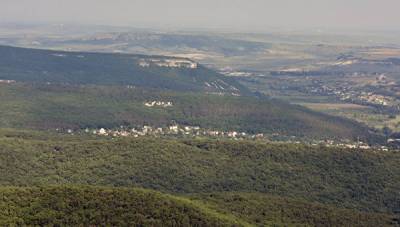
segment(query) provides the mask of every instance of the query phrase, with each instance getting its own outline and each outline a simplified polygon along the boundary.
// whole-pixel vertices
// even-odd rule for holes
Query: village
[[[400,91],[396,81],[391,77],[383,73],[367,73],[359,72],[338,74],[332,79],[322,72],[316,71],[314,72],[300,71],[289,72],[285,70],[274,72],[270,72],[272,76],[280,75],[279,82],[273,79],[267,84],[271,87],[269,89],[277,90],[285,94],[289,91],[294,93],[299,92],[310,95],[327,96],[333,97],[339,101],[344,102],[389,109],[400,109],[400,102],[396,96]],[[248,77],[253,78],[273,78],[257,72],[242,72],[224,68],[219,72],[227,76],[232,76],[244,78]],[[340,64],[348,64],[348,62],[340,62]]]
[[[14,80],[0,80],[0,84],[9,84],[16,83],[16,81]]]
[[[309,77],[311,84],[305,86],[301,89],[306,92],[315,95],[331,96],[343,102],[352,103],[367,106],[376,107],[381,109],[385,109],[392,112],[396,112],[400,107],[400,103],[397,97],[398,90],[398,86],[396,81],[384,74],[372,73],[373,74],[357,73],[352,73],[354,74],[344,76],[343,79],[338,79],[334,81],[327,82],[323,82],[321,78],[313,78]],[[353,82],[346,81],[345,78],[352,78]]]
[[[354,86],[343,84],[331,86],[323,85],[317,81],[313,81],[313,85],[303,89],[307,89],[311,93],[320,95],[324,95],[333,96],[339,99],[339,100],[363,105],[374,105],[385,107],[394,106],[398,105],[395,98],[386,95],[378,94],[374,92],[368,91],[361,89],[355,89]]]
[[[362,150],[370,150],[389,151],[389,147],[377,145],[372,146],[362,141],[353,142],[348,140],[344,141],[326,140],[303,140],[294,136],[283,136],[276,133],[270,134],[271,135],[262,133],[252,134],[244,132],[215,130],[211,129],[205,129],[198,126],[193,126],[174,124],[172,124],[166,127],[154,127],[145,125],[141,127],[129,127],[121,126],[117,129],[107,129],[103,128],[97,129],[91,129],[87,128],[83,130],[79,130],[75,131],[69,128],[66,132],[69,134],[79,134],[83,133],[88,135],[92,135],[104,137],[110,137],[114,138],[123,137],[131,137],[135,138],[144,137],[159,137],[198,138],[224,139],[237,140],[256,140],[268,142],[272,142],[294,144],[303,144],[311,146],[320,146]],[[63,131],[58,129],[57,131]]]
[[[243,139],[247,138],[258,139],[264,138],[264,134],[259,134],[253,135],[242,132],[230,131],[224,131],[203,129],[197,126],[189,126],[174,124],[167,127],[158,127],[146,126],[135,128],[131,128],[122,126],[118,129],[103,129],[105,128],[91,130],[86,128],[84,131],[86,133],[91,133],[95,135],[101,136],[124,137],[130,136],[134,137],[147,136],[166,136],[170,135],[181,136],[188,136],[193,137],[198,136],[221,137],[236,139]],[[68,133],[73,133],[73,131],[69,128]]]

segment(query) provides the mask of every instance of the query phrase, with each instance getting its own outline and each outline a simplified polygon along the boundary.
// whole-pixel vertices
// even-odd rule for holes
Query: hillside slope
[[[364,227],[369,226],[373,227],[380,226],[392,226],[395,216],[390,214],[361,212],[348,209],[340,209],[332,206],[328,206],[318,203],[313,203],[302,200],[257,193],[244,193],[231,192],[227,193],[220,193],[200,194],[191,196],[191,199],[200,202],[213,209],[221,213],[228,213],[248,222],[260,226],[317,226],[360,226]]]
[[[0,80],[12,80],[28,82],[68,84],[90,84],[113,85],[126,85],[156,88],[162,88],[174,90],[218,92],[239,94],[240,93],[248,94],[248,90],[232,79],[223,76],[188,59],[162,56],[153,56],[118,54],[91,53],[54,51],[11,47],[7,46],[0,46]]]
[[[173,196],[143,189],[129,188],[77,186],[42,186],[40,187],[0,187],[0,225],[4,226],[23,225],[31,226],[35,225],[82,226],[168,226],[300,226],[389,226],[394,216],[380,213],[367,213],[337,208],[329,206],[291,199],[254,193],[224,193],[202,194],[187,196]]]
[[[159,193],[140,189],[112,188],[104,188],[80,186],[78,187],[65,187],[17,188],[0,188],[0,226],[36,226],[244,226],[246,225],[226,215],[221,214],[197,205],[189,200]]]
[[[288,104],[275,100],[265,98],[224,96],[192,92],[178,92],[131,88],[116,86],[78,86],[56,85],[35,85],[15,83],[13,84],[0,84],[0,127],[17,128],[52,129],[61,128],[65,129],[106,128],[115,128],[122,126],[140,127],[144,125],[148,125],[156,127],[167,126],[174,122],[183,125],[199,126],[206,129],[225,130],[234,130],[239,132],[276,134],[282,136],[294,136],[306,138],[327,139],[358,139],[374,142],[381,138],[370,132],[368,128],[356,122],[315,112],[302,107]],[[144,104],[150,101],[172,102],[172,107],[149,107]]]
[[[19,139],[18,135],[7,133],[0,141],[0,185],[9,186],[82,184],[112,186],[135,186],[176,193],[192,193],[209,192],[242,191],[267,193],[275,195],[299,198],[345,208],[368,211],[389,212],[399,209],[400,173],[400,153],[391,152],[379,153],[372,151],[359,151],[288,144],[267,144],[259,142],[208,141],[198,140],[146,139],[100,139],[91,140],[87,138],[35,139]]]

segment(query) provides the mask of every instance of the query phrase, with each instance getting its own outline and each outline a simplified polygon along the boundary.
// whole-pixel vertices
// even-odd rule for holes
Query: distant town
[[[141,127],[131,127],[121,126],[117,129],[107,129],[103,128],[97,129],[90,129],[88,128],[75,131],[71,129],[66,130],[66,133],[71,134],[83,134],[110,137],[132,137],[136,138],[149,136],[158,137],[168,136],[185,138],[202,137],[218,139],[245,140],[256,140],[272,142],[277,142],[299,144],[304,144],[312,146],[321,146],[365,150],[372,150],[389,151],[389,147],[377,145],[372,146],[362,141],[356,141],[354,142],[350,141],[320,140],[303,140],[294,136],[284,136],[277,133],[269,134],[260,133],[254,134],[244,132],[215,130],[211,129],[205,129],[198,126],[193,126],[174,124],[172,124],[167,127],[154,127],[145,125]],[[64,132],[64,130],[58,129],[56,130],[60,132]],[[396,141],[387,141],[391,143]]]

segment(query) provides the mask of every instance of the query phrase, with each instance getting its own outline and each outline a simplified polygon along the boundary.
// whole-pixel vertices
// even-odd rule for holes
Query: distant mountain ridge
[[[200,91],[216,93],[238,94],[249,94],[248,90],[233,79],[228,78],[197,63],[189,59],[173,57],[107,53],[69,52],[33,49],[4,46],[0,46],[0,80],[11,80],[27,82],[43,83],[76,84],[117,85],[127,85],[152,88],[168,89],[180,91]]]
[[[170,51],[174,52],[178,49],[180,53],[189,50],[196,52],[200,52],[217,54],[221,54],[225,56],[239,56],[248,53],[256,53],[271,47],[272,44],[261,42],[242,40],[220,35],[182,33],[148,32],[107,32],[103,33],[99,33],[78,37],[67,40],[45,40],[43,44],[47,46],[62,46],[66,45],[85,46],[98,46],[106,49],[111,46],[117,46],[117,49],[124,50],[145,50],[144,54],[156,49],[161,52]]]

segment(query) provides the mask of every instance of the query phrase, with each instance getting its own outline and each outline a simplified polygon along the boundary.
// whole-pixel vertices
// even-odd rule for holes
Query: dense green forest
[[[172,193],[190,193],[235,191],[258,192],[304,199],[345,208],[357,209],[365,211],[388,212],[399,209],[400,173],[400,154],[396,152],[383,152],[346,150],[342,149],[289,144],[269,144],[261,142],[198,140],[153,139],[149,138],[129,139],[80,139],[72,137],[61,140],[54,138],[45,138],[21,139],[18,135],[8,134],[0,140],[0,186],[16,186],[78,184],[113,186],[129,186],[142,187]]]
[[[97,53],[64,52],[60,51],[40,50],[4,46],[0,46],[0,80],[12,80],[36,83],[81,84],[124,85],[187,91],[230,92],[249,94],[249,90],[231,78],[225,77],[215,72],[200,65],[196,68],[174,67],[160,67],[152,65],[144,67],[139,66],[141,61],[149,61],[180,60],[190,61],[187,59],[181,59],[162,56],[154,56],[119,54]]]
[[[35,85],[20,83],[13,84],[0,84],[0,127],[42,129],[62,129],[107,128],[115,128],[121,126],[139,127],[144,125],[157,126],[166,126],[174,122],[183,125],[199,126],[206,129],[229,130],[252,133],[276,133],[280,135],[324,139],[354,139],[358,138],[374,142],[382,140],[380,136],[372,132],[366,127],[352,121],[315,112],[302,107],[288,104],[276,100],[265,98],[225,96],[191,92],[177,92],[135,88],[136,89],[118,86],[97,86]],[[173,106],[166,108],[147,108],[144,103],[152,100],[173,102]]]
[[[245,226],[246,223],[238,221],[233,217],[219,213],[186,199],[145,190],[139,189],[109,188],[89,187],[85,186],[73,187],[62,187],[18,188],[12,187],[0,188],[0,226],[36,226]]]
[[[253,193],[243,193],[221,193],[199,194],[191,196],[191,199],[205,204],[209,207],[221,213],[231,214],[247,222],[260,226],[301,226],[305,225],[312,226],[387,226],[391,225],[396,217],[392,215],[379,213],[368,213],[345,209],[339,209],[335,207],[325,205],[318,203],[312,203],[305,200],[287,198],[287,197],[272,196],[267,194]]]
[[[118,226],[300,226],[389,226],[394,216],[377,213],[367,213],[350,210],[340,209],[315,203],[260,194],[238,193],[199,194],[187,196],[175,196],[142,189],[78,186],[42,186],[40,187],[6,187],[0,188],[0,225],[5,226],[23,225],[34,226]]]

